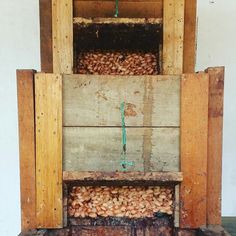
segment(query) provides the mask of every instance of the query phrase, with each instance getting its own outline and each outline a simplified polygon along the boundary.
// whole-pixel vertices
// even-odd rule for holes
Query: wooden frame
[[[205,71],[209,74],[209,93],[208,132],[208,159],[207,182],[208,186],[207,195],[207,224],[212,225],[216,224],[221,225],[221,192],[222,182],[221,184],[222,176],[222,156],[223,118],[223,109],[224,87],[224,67],[217,67],[215,68],[209,68]]]
[[[36,227],[36,186],[35,182],[36,178],[36,172],[35,165],[36,161],[35,152],[35,107],[34,84],[34,77],[35,71],[31,70],[17,70],[17,80],[18,102],[19,129],[20,164],[21,196],[21,218],[22,216],[21,224],[22,230],[32,229]]]
[[[206,212],[207,190],[207,145],[208,115],[208,104],[209,82],[209,76],[205,73],[200,73],[198,74],[189,74],[183,75],[181,89],[181,126],[180,136],[181,148],[180,146],[181,154],[181,170],[184,175],[184,180],[180,186],[180,228],[196,228],[206,224]]]
[[[42,71],[59,74],[36,74],[36,84],[34,84],[34,71],[18,71],[18,96],[19,118],[21,178],[22,226],[23,230],[38,228],[58,228],[63,227],[62,180],[62,121],[61,74],[72,74],[73,60],[73,7],[72,0],[40,0],[41,30],[41,55]],[[198,228],[203,224],[220,224],[221,174],[223,96],[224,68],[219,68],[210,68],[204,73],[183,75],[181,93],[181,169],[183,176],[183,182],[180,188],[180,228]],[[155,7],[159,7],[155,17],[163,17],[164,27],[163,65],[164,69],[163,73],[168,75],[187,73],[193,73],[195,65],[196,15],[196,0],[153,0]],[[85,180],[84,174],[97,181],[97,177],[90,173],[80,173],[64,172],[64,181]],[[179,183],[181,176],[177,172],[178,182],[175,178],[163,180],[163,182]],[[80,15],[77,4],[83,0],[75,0],[74,6],[77,10],[75,16]],[[104,5],[109,5],[102,14],[106,15],[110,8],[110,2],[106,1]],[[141,179],[136,176],[131,177],[140,181],[148,181],[144,175]],[[162,179],[158,175],[154,177],[156,182],[161,183]],[[145,10],[136,13],[135,17],[143,16]],[[213,193],[211,186],[217,179],[217,184]],[[193,206],[198,202],[198,209],[193,210]],[[99,176],[107,180],[101,172]],[[119,172],[111,181],[119,177]],[[88,8],[93,11],[91,4]],[[48,122],[52,124],[48,128]],[[50,196],[49,201],[45,200]],[[102,4],[101,0],[96,0]]]
[[[86,8],[85,7],[87,3],[84,1],[74,0],[74,3],[72,7],[72,0],[54,1],[52,6],[51,0],[40,0],[40,18],[41,46],[41,70],[48,73],[71,73],[73,62],[73,51],[70,50],[73,43],[72,34],[72,25],[73,17],[71,8],[74,7],[74,16],[88,17],[90,16],[85,14],[94,14],[94,12],[98,12],[97,3],[101,7],[103,6],[103,2],[98,0],[96,4],[90,2],[84,16],[81,11]],[[195,69],[196,32],[196,10],[197,0],[183,0],[179,1],[175,0],[154,0],[154,2],[148,4],[154,4],[155,7],[149,8],[155,13],[149,15],[149,17],[164,18],[164,46],[163,50],[164,66],[164,74],[181,74],[184,70],[184,73],[193,73]],[[138,11],[138,4],[127,1],[129,3],[121,3],[129,9],[126,14],[130,14],[130,17],[137,17],[146,18],[145,14],[149,14],[145,7],[141,7]],[[114,3],[110,1],[105,1],[104,6],[105,12],[92,16],[97,17],[112,17],[106,12],[110,12]],[[54,28],[59,24],[56,20],[62,13],[64,20],[58,29]],[[68,11],[64,11],[62,6],[66,3]],[[83,8],[79,8],[80,4],[78,8],[78,3],[83,5]],[[174,6],[177,4],[175,9],[169,5],[171,4]],[[181,37],[175,42],[175,37]],[[128,17],[128,15],[121,15],[119,16]],[[58,44],[61,39],[63,44]],[[131,8],[135,15],[130,12]],[[60,59],[64,58],[63,63]],[[107,3],[109,7],[105,7]],[[52,44],[54,44],[54,51],[52,45]],[[55,69],[53,70],[53,63]],[[174,14],[174,18],[171,16]],[[129,6],[131,3],[132,7]],[[177,11],[177,6],[179,10]]]
[[[37,73],[35,76],[35,106],[36,128],[36,190],[37,196],[36,200],[37,222],[37,228],[58,228],[63,227],[63,217],[62,194],[62,80],[61,75],[55,74],[51,74]]]

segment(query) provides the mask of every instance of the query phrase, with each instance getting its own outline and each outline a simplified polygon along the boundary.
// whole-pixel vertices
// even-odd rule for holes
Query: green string
[[[115,15],[113,16],[118,17],[119,11],[119,0],[114,0],[116,1],[115,10]]]
[[[122,171],[126,171],[128,166],[133,166],[134,164],[135,163],[131,161],[127,161],[126,154],[126,150],[127,138],[126,134],[125,119],[125,102],[122,102],[120,105],[121,116],[122,126],[122,148],[121,163],[120,161]]]

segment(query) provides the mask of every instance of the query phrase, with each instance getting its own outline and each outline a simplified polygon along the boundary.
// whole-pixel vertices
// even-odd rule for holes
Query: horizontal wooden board
[[[109,76],[87,75],[65,75],[63,81],[63,126],[121,126],[121,122],[120,105],[124,100],[126,104],[125,118],[126,126],[152,127],[155,126],[179,126],[180,100],[180,80],[179,76]]]
[[[102,171],[109,172],[122,170],[120,165],[122,148],[121,137],[121,128],[97,128],[93,127],[89,128],[67,127],[63,129],[63,171]],[[128,168],[128,171],[143,171],[148,162],[147,171],[179,171],[179,128],[127,128],[127,161],[134,161],[134,166]]]
[[[69,181],[120,181],[133,182],[142,181],[142,183],[147,182],[154,182],[163,184],[164,183],[178,183],[182,181],[183,180],[183,176],[181,172],[150,172],[146,173],[142,172],[93,172],[86,172],[64,171],[63,174],[63,180],[68,182]]]
[[[128,18],[137,17],[137,18],[142,17],[146,18],[149,17],[153,17],[157,18],[162,17],[163,13],[163,0],[155,0],[143,1],[137,0],[133,1],[129,0],[119,0],[119,17],[130,17]],[[113,17],[115,13],[115,1],[113,0],[104,1],[98,0],[91,1],[91,0],[82,1],[80,0],[74,0],[74,17]]]
[[[111,25],[128,24],[133,25],[140,24],[151,24],[158,25],[163,23],[163,19],[161,18],[119,18],[110,17],[112,18],[88,18],[80,17],[76,17],[73,19],[73,23],[76,24],[83,24],[83,26],[84,28],[84,25],[101,24],[113,24]]]

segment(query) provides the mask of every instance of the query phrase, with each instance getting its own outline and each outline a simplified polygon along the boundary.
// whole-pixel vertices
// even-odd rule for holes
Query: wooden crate
[[[66,194],[66,186],[77,184],[111,184],[172,185],[176,186],[176,203],[174,224],[178,235],[196,235],[196,229],[205,224],[220,224],[221,210],[220,204],[221,194],[221,184],[217,184],[211,192],[214,181],[221,182],[221,168],[223,101],[224,67],[210,68],[200,73],[194,73],[195,53],[196,0],[168,0],[138,1],[124,0],[120,1],[120,18],[111,18],[114,1],[54,0],[40,0],[41,28],[41,52],[42,72],[28,71],[18,71],[18,94],[20,145],[22,219],[22,230],[41,228],[65,228],[54,233],[65,235],[69,232],[66,210],[67,204],[63,202],[63,187]],[[79,45],[75,44],[76,30],[78,24],[93,25],[123,25],[145,27],[145,24],[154,24],[158,29],[158,36],[153,42],[161,56],[161,75],[153,76],[115,76],[81,75],[73,74],[75,59]],[[125,100],[126,106],[125,114],[127,137],[127,158],[135,164],[129,167],[127,173],[122,172],[120,162],[122,148],[121,141],[121,127],[120,104]],[[110,227],[107,231],[109,235],[124,231],[132,235],[127,228],[121,230],[114,228],[114,233]],[[94,235],[101,230],[106,230],[101,226],[94,230]],[[80,232],[81,228],[76,228],[74,232]]]

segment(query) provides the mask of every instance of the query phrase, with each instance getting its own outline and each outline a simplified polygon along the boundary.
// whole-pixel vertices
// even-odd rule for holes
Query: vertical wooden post
[[[195,72],[196,54],[196,24],[197,18],[196,14],[197,10],[197,0],[185,0],[185,17],[184,36],[184,54],[183,59],[184,57],[183,69],[184,73],[193,73]]]
[[[163,26],[163,74],[182,74],[183,70],[183,52],[184,30],[184,12],[185,0],[164,0]]]
[[[41,59],[41,71],[48,73],[52,73],[53,71],[53,63],[52,36],[52,1],[50,0],[39,0],[40,12],[40,35]]]
[[[212,225],[221,225],[221,204],[222,170],[222,144],[223,122],[223,107],[224,85],[224,67],[217,67],[215,68],[208,68],[207,71],[209,75],[209,109],[208,132],[208,177],[207,181],[208,186],[207,191],[207,224]]]
[[[48,74],[40,73],[35,75],[35,91],[36,123],[36,185],[37,195],[36,199],[37,221],[37,228],[58,228],[63,227],[63,212],[62,189],[62,79],[60,74]]]
[[[208,136],[207,132],[208,128],[208,98],[209,78],[207,73],[200,73],[198,74],[189,74],[183,75],[181,85],[181,161],[181,170],[183,173],[184,178],[180,188],[180,228],[196,228],[206,224],[207,179],[207,146]]]
[[[53,73],[60,73],[71,74],[73,71],[73,0],[52,0],[52,18],[53,52]]]
[[[21,224],[22,230],[27,230],[36,228],[36,213],[36,197],[35,174],[35,113],[34,109],[35,105],[34,98],[34,75],[35,71],[31,70],[17,70],[17,81],[18,103],[19,129],[19,143],[20,163],[21,195]]]

